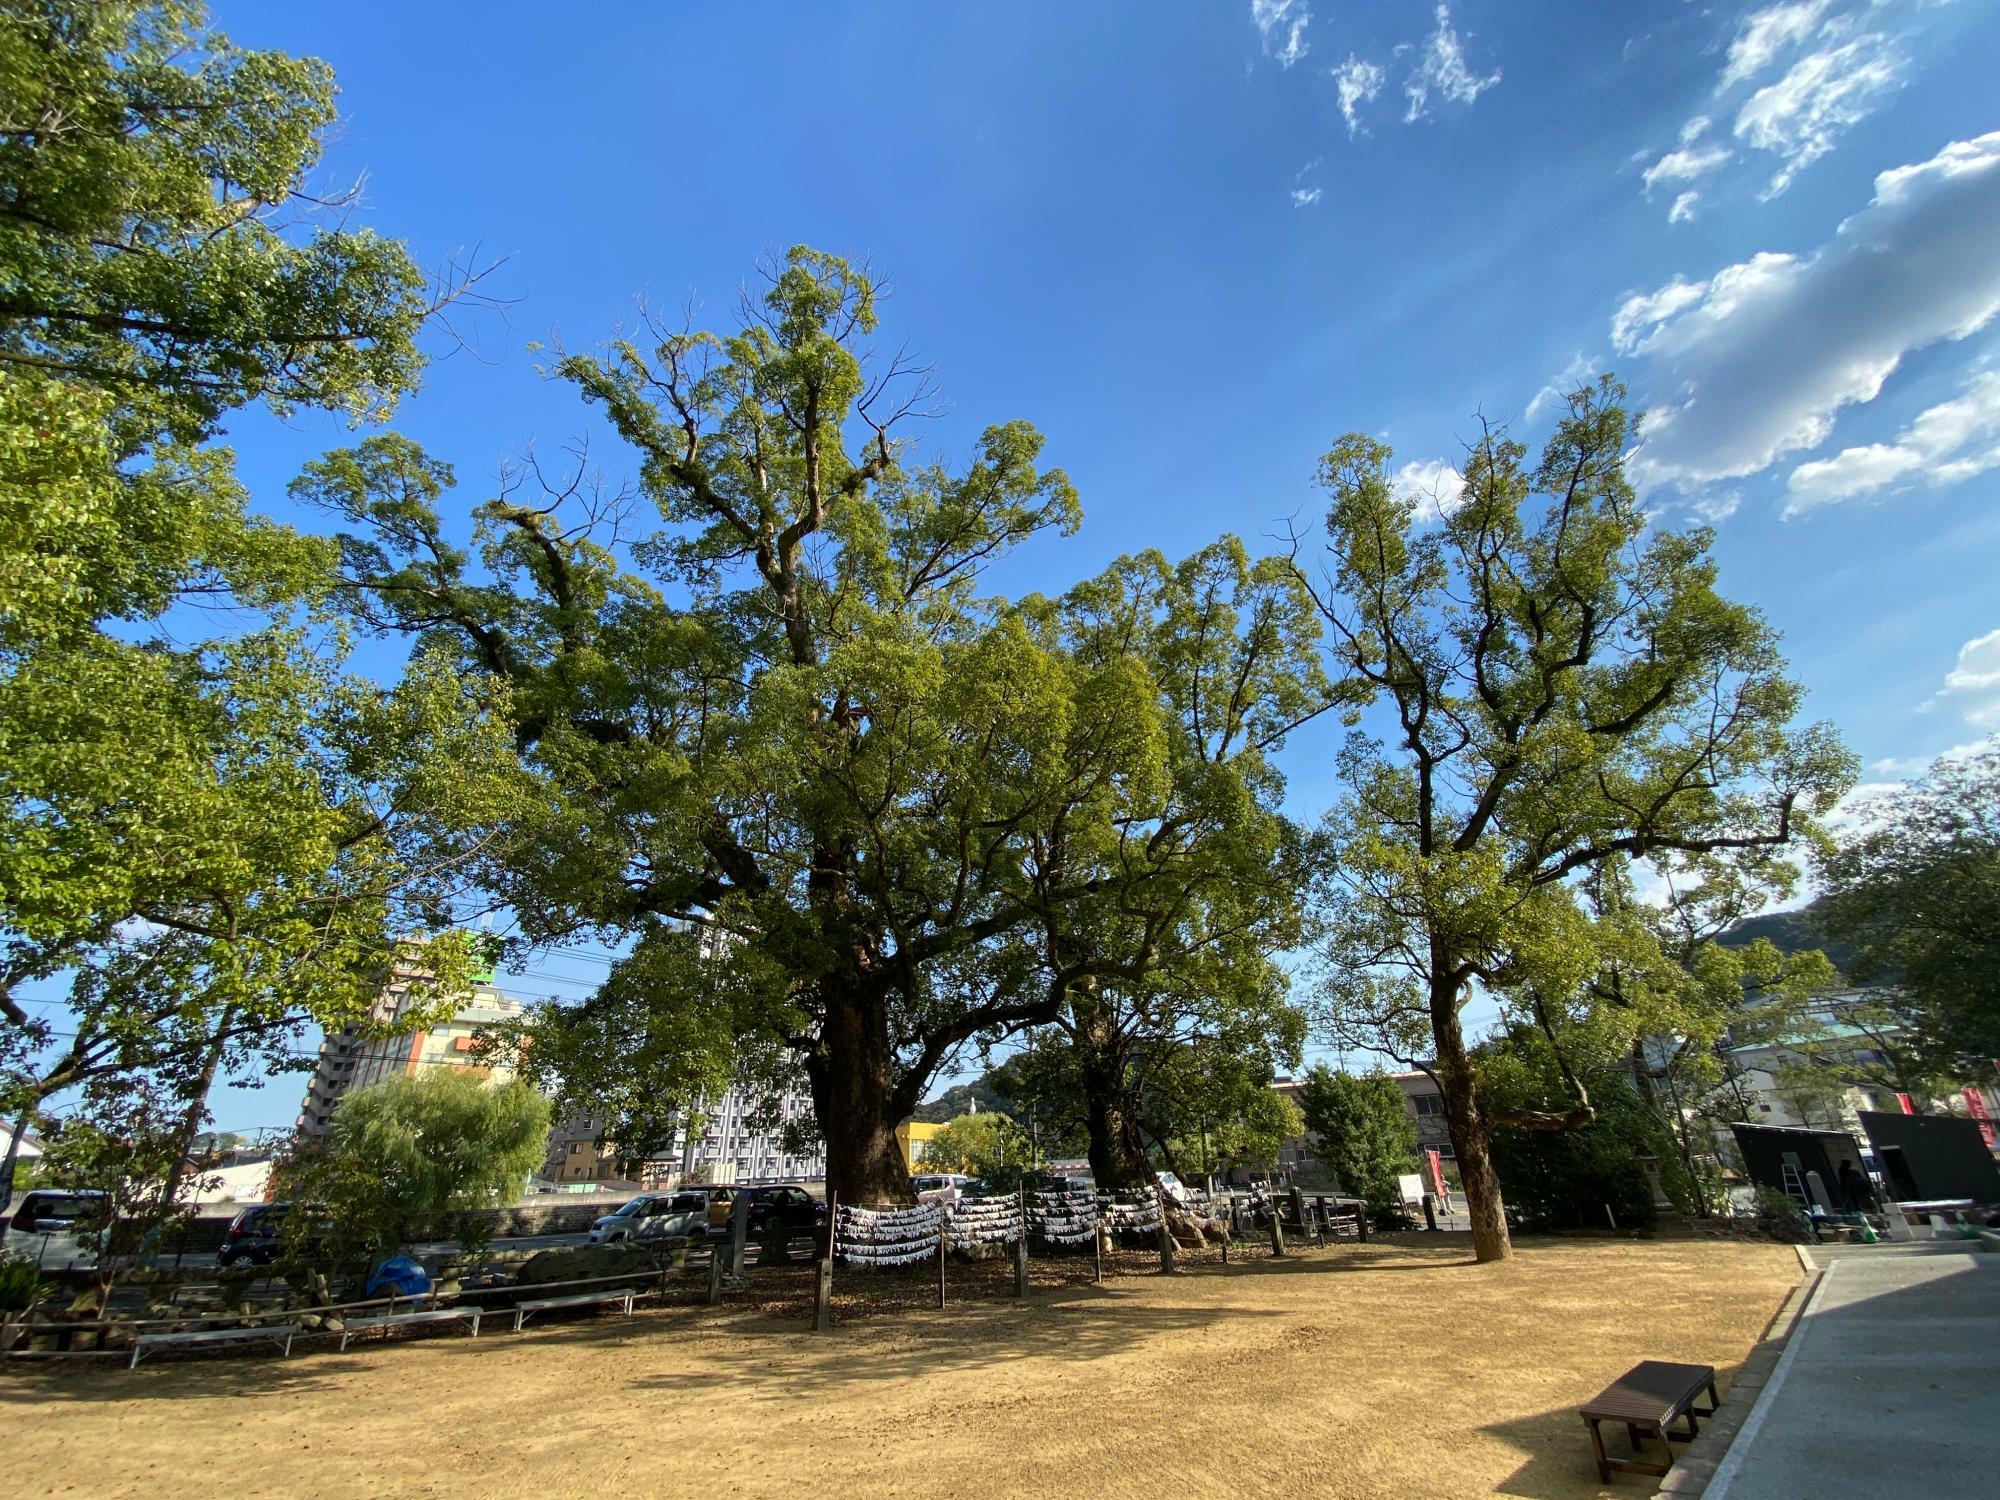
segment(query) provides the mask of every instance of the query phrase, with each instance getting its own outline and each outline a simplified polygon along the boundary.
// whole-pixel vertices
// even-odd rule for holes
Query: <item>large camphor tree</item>
[[[663,527],[626,543],[613,535],[630,513],[508,493],[480,508],[484,568],[446,542],[437,507],[448,473],[408,445],[384,438],[314,467],[299,492],[348,518],[348,586],[359,619],[444,644],[509,692],[522,762],[540,778],[539,812],[512,825],[486,878],[537,942],[589,933],[630,948],[607,986],[635,1028],[672,1042],[665,1086],[697,1091],[711,1061],[743,1048],[786,1054],[802,1064],[827,1152],[829,1189],[854,1203],[906,1200],[907,1174],[894,1134],[946,1059],[973,1039],[1044,1020],[1105,961],[1087,955],[1050,974],[1034,946],[1047,911],[1101,888],[1049,851],[1112,842],[1118,822],[1156,807],[1167,758],[1164,719],[1143,664],[1125,655],[1079,661],[1034,618],[977,592],[982,568],[1025,539],[1077,525],[1078,500],[1061,471],[1039,469],[1040,435],[1019,421],[987,428],[963,467],[912,463],[900,426],[926,400],[921,379],[897,364],[871,370],[862,351],[876,327],[875,286],[862,269],[802,246],[786,254],[726,336],[655,328],[650,343],[564,357],[554,367],[604,413],[638,458],[638,485]]]
[[[1071,985],[1050,1029],[1065,1045],[1067,1057],[1052,1060],[1044,1046],[1035,1061],[1051,1080],[1063,1078],[1080,1101],[1093,1174],[1101,1188],[1126,1188],[1151,1182],[1148,1136],[1168,1152],[1175,1136],[1198,1134],[1201,1106],[1216,1081],[1243,1075],[1261,1088],[1277,1064],[1295,1064],[1304,1028],[1275,955],[1301,942],[1304,917],[1303,838],[1279,810],[1285,785],[1271,758],[1290,732],[1341,703],[1318,667],[1318,628],[1309,599],[1282,558],[1253,559],[1231,535],[1174,564],[1155,551],[1128,557],[1069,592],[1049,614],[1065,648],[1082,663],[1146,662],[1164,716],[1167,758],[1154,802],[1136,805],[1102,845],[1071,838],[1043,853],[1093,889],[1078,901],[1049,906],[1041,935],[1043,963],[1053,975],[1088,961],[1096,972]]]
[[[1326,820],[1322,867],[1328,934],[1324,997],[1330,1029],[1435,1068],[1481,1261],[1509,1254],[1507,1222],[1489,1150],[1496,1119],[1481,1096],[1462,1016],[1479,993],[1516,1007],[1576,996],[1601,969],[1598,935],[1578,883],[1606,859],[1764,849],[1806,836],[1853,778],[1853,761],[1826,727],[1793,728],[1803,692],[1786,676],[1774,633],[1757,612],[1718,593],[1709,532],[1650,528],[1623,471],[1629,434],[1622,388],[1608,379],[1575,392],[1534,468],[1504,431],[1487,431],[1467,452],[1463,494],[1432,529],[1419,521],[1419,501],[1391,484],[1386,446],[1359,434],[1340,440],[1319,471],[1331,498],[1322,566],[1299,565],[1327,626],[1336,673],[1368,686],[1386,729],[1353,734],[1337,762],[1348,791]],[[1560,1111],[1503,1123],[1563,1125],[1577,1120]]]

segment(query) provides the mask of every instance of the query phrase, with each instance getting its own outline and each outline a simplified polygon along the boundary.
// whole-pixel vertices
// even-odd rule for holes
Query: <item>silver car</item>
[[[668,1194],[645,1194],[630,1200],[611,1214],[596,1219],[589,1236],[591,1243],[635,1242],[704,1236],[710,1227],[710,1193],[698,1190],[683,1190]]]
[[[88,1271],[96,1269],[100,1246],[110,1222],[110,1199],[104,1191],[93,1189],[38,1189],[29,1191],[10,1216],[0,1219],[0,1252],[34,1261],[40,1269],[52,1271]]]

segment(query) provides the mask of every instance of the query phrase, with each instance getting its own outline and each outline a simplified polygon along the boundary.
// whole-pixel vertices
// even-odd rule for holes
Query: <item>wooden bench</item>
[[[537,1311],[597,1304],[622,1303],[626,1316],[632,1315],[637,1289],[629,1288],[572,1294],[520,1302],[514,1308],[514,1331],[519,1332],[528,1316]]]
[[[138,1335],[134,1341],[129,1368],[135,1368],[145,1353],[171,1346],[267,1340],[280,1345],[284,1355],[289,1356],[292,1340],[300,1332],[297,1323],[243,1328],[224,1328]]]
[[[1691,1441],[1698,1433],[1697,1415],[1712,1415],[1719,1403],[1712,1366],[1644,1360],[1581,1409],[1580,1415],[1588,1428],[1600,1481],[1609,1483],[1611,1469],[1664,1477],[1672,1464],[1671,1440]],[[1649,1434],[1659,1439],[1666,1454],[1666,1462],[1606,1457],[1599,1425],[1603,1420],[1624,1423],[1635,1455],[1642,1437]],[[1704,1389],[1711,1403],[1705,1410],[1693,1404]],[[1671,1424],[1685,1417],[1687,1432],[1672,1432]]]
[[[458,1306],[401,1313],[373,1315],[346,1320],[341,1330],[339,1349],[344,1353],[350,1339],[357,1333],[371,1329],[429,1323],[456,1321],[470,1322],[470,1336],[477,1338],[484,1309],[473,1306]]]

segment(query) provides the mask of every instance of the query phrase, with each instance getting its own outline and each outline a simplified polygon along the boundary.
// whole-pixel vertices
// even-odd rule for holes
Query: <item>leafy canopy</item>
[[[1849,978],[1902,991],[1894,1007],[1906,1011],[1917,1068],[1957,1078],[1983,1072],[2000,1053],[2000,747],[1990,744],[1973,756],[1939,760],[1922,780],[1887,801],[1872,823],[1825,861],[1827,893],[1815,910],[1825,931],[1852,946]]]
[[[1358,1077],[1317,1064],[1307,1072],[1296,1097],[1306,1129],[1316,1138],[1318,1159],[1337,1175],[1344,1190],[1365,1200],[1371,1208],[1387,1208],[1402,1202],[1400,1176],[1414,1169],[1418,1137],[1406,1110],[1403,1092],[1392,1079],[1379,1073]]]
[[[445,918],[467,818],[491,824],[509,791],[485,685],[428,655],[393,692],[342,675],[345,641],[311,616],[337,551],[251,514],[226,449],[203,445],[246,403],[379,417],[419,375],[418,331],[436,303],[404,247],[349,224],[309,182],[332,118],[333,79],[323,63],[238,49],[204,26],[198,5],[36,0],[0,14],[0,585],[0,1089],[13,1109],[99,1077],[150,1070],[174,1088],[201,1092],[217,1066],[281,1054],[304,1015],[335,1027],[364,1009],[397,940]],[[66,984],[67,1026],[31,1013],[15,996],[32,983]],[[424,958],[446,990],[465,966],[463,943],[440,942]],[[235,608],[224,635],[186,605]]]
[[[509,855],[482,872],[534,940],[591,932],[635,944],[628,963],[654,977],[623,992],[660,1012],[622,1021],[653,1035],[724,1040],[706,1020],[716,988],[695,969],[652,953],[694,923],[711,934],[711,963],[732,970],[734,1036],[801,1056],[846,1194],[902,1192],[892,1133],[948,1056],[975,1037],[1046,1016],[1055,1001],[1026,941],[1047,908],[1083,894],[1042,854],[1056,842],[1109,845],[1118,821],[1156,806],[1166,745],[1151,682],[1136,660],[1080,661],[1049,639],[1039,616],[978,595],[980,570],[1028,536],[1075,528],[1078,501],[1062,471],[1038,468],[1041,438],[1023,422],[989,426],[965,466],[915,462],[896,429],[925,399],[915,371],[863,363],[876,315],[874,284],[862,268],[802,246],[786,254],[728,335],[653,328],[650,350],[629,341],[555,362],[637,454],[640,492],[663,527],[624,543],[631,506],[549,482],[546,495],[506,494],[478,509],[480,564],[445,543],[438,509],[450,472],[404,443],[380,438],[310,469],[299,492],[343,517],[348,599],[364,624],[448,643],[460,665],[505,683],[521,752],[539,781],[537,810],[505,829]]]

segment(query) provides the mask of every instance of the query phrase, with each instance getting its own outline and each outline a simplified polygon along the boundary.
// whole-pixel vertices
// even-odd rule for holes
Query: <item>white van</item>
[[[35,1189],[27,1193],[5,1223],[4,1250],[8,1255],[34,1261],[40,1269],[51,1271],[89,1271],[96,1268],[100,1243],[109,1220],[109,1200],[105,1191],[92,1189]]]

